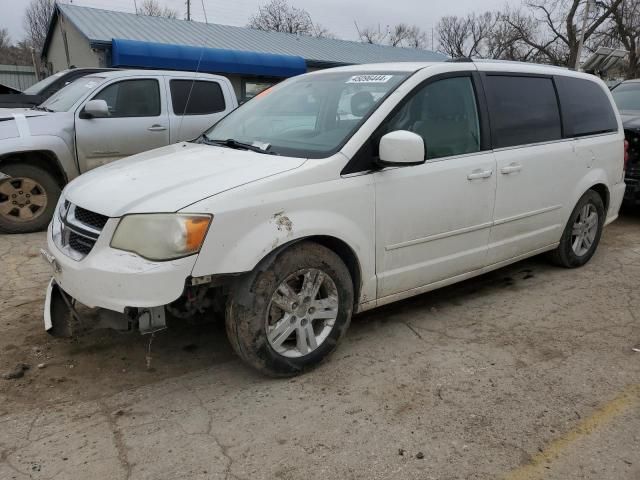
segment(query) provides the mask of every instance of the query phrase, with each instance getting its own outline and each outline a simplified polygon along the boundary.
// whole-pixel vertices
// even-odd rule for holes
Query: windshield
[[[46,78],[36,83],[23,91],[24,94],[31,95],[38,95],[43,91],[50,85],[60,78],[66,71],[61,71]]]
[[[337,151],[358,127],[407,76],[409,72],[325,72],[318,74],[295,77],[257,95],[248,102],[228,115],[205,133],[205,141],[224,142],[230,139],[262,148],[270,153],[307,158],[323,158]]]
[[[41,108],[57,112],[67,111],[80,99],[90,92],[96,89],[104,79],[104,77],[88,76],[74,81],[57,92],[47,100],[41,104]]]
[[[614,88],[611,93],[617,106],[620,111],[631,110],[640,110],[640,82],[632,82],[630,83],[623,83]]]

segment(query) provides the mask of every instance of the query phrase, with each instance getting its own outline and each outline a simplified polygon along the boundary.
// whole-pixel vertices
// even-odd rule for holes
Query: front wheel
[[[290,247],[263,262],[254,272],[243,279],[233,288],[227,304],[226,323],[228,337],[237,354],[248,364],[269,375],[276,376],[293,376],[318,364],[332,352],[347,330],[352,313],[354,297],[352,281],[347,267],[334,252],[321,245],[310,242],[301,242]]]
[[[0,172],[7,174],[10,178],[5,180],[0,180],[0,232],[7,233],[24,233],[42,230],[46,228],[51,219],[61,192],[60,187],[51,174],[40,168],[31,165],[18,163],[0,166]]]
[[[605,209],[600,195],[593,190],[589,190],[581,197],[573,211],[565,228],[559,245],[556,250],[552,252],[552,259],[556,264],[568,268],[580,267],[588,262],[595,252],[601,238],[605,217]]]

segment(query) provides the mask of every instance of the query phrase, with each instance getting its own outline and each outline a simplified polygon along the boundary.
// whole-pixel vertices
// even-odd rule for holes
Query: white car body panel
[[[111,217],[118,217],[127,213],[174,212],[204,198],[274,174],[298,167],[304,163],[304,159],[270,156],[255,153],[190,143],[179,143],[144,153],[107,165],[84,174],[78,181],[71,182],[65,189],[65,198],[90,210]]]
[[[622,165],[623,130],[618,114],[619,132],[494,150],[430,160],[420,165],[342,175],[343,169],[391,111],[419,84],[434,75],[451,72],[500,71],[570,75],[584,78],[583,74],[540,65],[480,63],[397,64],[344,67],[343,71],[415,71],[369,117],[335,154],[323,159],[292,158],[197,144],[178,144],[144,153],[91,171],[67,186],[63,197],[80,207],[111,217],[90,254],[79,262],[65,257],[49,235],[49,249],[60,262],[63,272],[55,277],[63,289],[83,303],[119,311],[128,306],[144,307],[165,305],[180,296],[187,277],[249,273],[271,253],[295,241],[311,237],[330,237],[345,244],[356,256],[360,274],[356,310],[362,310],[444,286],[554,248],[578,199],[594,185],[603,184],[610,192],[606,223],[615,220],[624,192]],[[119,217],[128,213],[175,212],[213,214],[213,219],[199,254],[169,262],[151,262],[136,255],[111,248],[109,243]],[[492,171],[488,176],[468,178],[471,173]],[[522,168],[510,172],[513,163]]]

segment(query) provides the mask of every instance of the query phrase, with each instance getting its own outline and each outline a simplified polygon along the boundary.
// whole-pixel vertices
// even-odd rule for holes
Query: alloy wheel
[[[274,350],[281,355],[291,358],[298,358],[309,354],[315,350],[324,342],[331,332],[335,324],[338,313],[339,299],[337,289],[333,280],[319,269],[311,268],[295,272],[285,279],[277,288],[273,294],[267,311],[266,326],[266,332],[269,343]]]
[[[596,207],[591,203],[587,203],[580,211],[573,225],[571,235],[571,243],[573,252],[579,257],[584,256],[589,251],[595,240],[597,235],[599,224],[599,219]]]
[[[26,222],[31,221],[37,218],[46,210],[47,202],[47,195],[45,189],[36,181],[30,178],[24,177],[13,177],[0,183],[0,216],[8,220],[15,222]]]

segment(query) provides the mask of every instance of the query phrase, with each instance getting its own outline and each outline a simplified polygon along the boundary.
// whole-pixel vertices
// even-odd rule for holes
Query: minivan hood
[[[242,185],[301,166],[306,159],[285,157],[207,145],[183,142],[146,152],[89,171],[68,184],[64,191],[64,197],[72,203],[88,210],[112,217],[118,217],[128,213],[173,212],[205,198]]]

